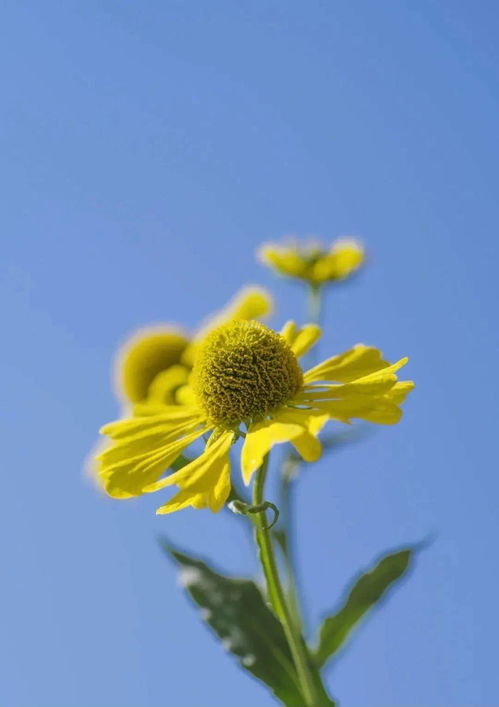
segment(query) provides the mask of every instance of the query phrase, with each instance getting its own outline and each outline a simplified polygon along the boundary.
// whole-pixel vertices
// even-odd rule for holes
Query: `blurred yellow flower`
[[[301,244],[292,240],[286,245],[281,245],[268,243],[261,246],[258,252],[259,259],[265,264],[271,267],[281,275],[302,280],[317,288],[327,283],[343,280],[359,268],[365,259],[365,252],[363,246],[353,238],[341,238],[334,242],[329,249],[325,250],[319,243],[312,241]]]
[[[105,425],[101,431],[111,442],[97,457],[96,473],[103,487],[114,498],[129,498],[175,485],[179,491],[156,511],[162,515],[190,506],[219,511],[229,496],[231,486],[229,453],[232,446],[240,437],[244,437],[241,455],[241,469],[246,485],[274,444],[290,442],[305,461],[316,461],[321,455],[321,446],[317,436],[328,420],[336,420],[345,423],[357,418],[380,424],[395,424],[401,417],[400,405],[414,385],[411,381],[398,381],[396,371],[407,362],[405,358],[392,365],[385,361],[378,349],[360,345],[327,360],[304,373],[297,360],[317,342],[321,332],[317,325],[307,325],[299,330],[291,321],[278,333],[255,321],[236,320],[221,326],[208,334],[197,348],[193,368],[183,401],[175,405],[138,404],[135,410],[138,416]],[[182,452],[198,439],[209,434],[209,438],[202,453],[175,473],[164,474]]]
[[[168,324],[147,327],[139,330],[130,337],[119,350],[115,363],[115,388],[118,395],[124,402],[134,404],[143,402],[175,404],[178,389],[186,383],[195,353],[199,344],[210,330],[224,323],[239,319],[258,319],[269,314],[272,309],[271,297],[266,291],[257,287],[245,287],[230,301],[224,309],[206,321],[202,328],[191,337],[176,326]]]
[[[118,353],[115,367],[117,392],[126,400],[132,403],[144,401],[148,396],[152,384],[160,374],[180,364],[183,354],[189,344],[189,340],[185,334],[174,326],[167,325],[142,328],[128,339]]]

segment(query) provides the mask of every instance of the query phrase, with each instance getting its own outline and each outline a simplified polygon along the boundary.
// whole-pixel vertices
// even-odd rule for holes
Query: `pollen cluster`
[[[229,428],[242,422],[249,422],[260,419],[291,399],[301,387],[303,379],[302,372],[296,357],[282,336],[256,321],[236,321],[214,330],[205,340],[196,358],[193,370],[193,386],[198,402],[211,422],[219,426]]]

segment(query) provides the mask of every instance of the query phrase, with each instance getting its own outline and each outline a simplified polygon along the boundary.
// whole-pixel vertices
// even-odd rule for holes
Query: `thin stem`
[[[269,596],[274,610],[282,625],[293,658],[304,699],[306,707],[317,707],[318,699],[316,687],[309,668],[306,648],[302,637],[296,628],[287,604],[280,578],[273,545],[271,533],[265,529],[266,523],[265,512],[255,515],[256,533],[256,540],[259,550],[260,559],[267,583]],[[268,467],[268,454],[257,472],[253,488],[253,503],[256,507],[264,502],[264,488]]]
[[[307,318],[310,323],[320,325],[322,310],[322,290],[321,286],[313,285],[308,285],[308,295]]]
[[[280,546],[282,552],[287,578],[287,586],[288,600],[293,613],[294,619],[297,627],[301,632],[303,629],[303,620],[300,605],[299,595],[294,566],[295,565],[292,528],[292,499],[293,481],[299,463],[291,453],[284,461],[282,473],[280,479],[280,501],[279,505],[282,521],[282,529],[279,534]]]

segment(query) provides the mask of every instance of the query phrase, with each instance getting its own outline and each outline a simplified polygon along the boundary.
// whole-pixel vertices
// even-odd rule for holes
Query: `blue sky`
[[[301,291],[265,271],[253,257],[259,243],[286,235],[361,236],[369,251],[369,265],[354,282],[331,293],[321,354],[329,355],[360,341],[381,347],[389,358],[410,355],[407,371],[418,383],[402,421],[320,463],[301,479],[298,491],[298,547],[310,625],[335,605],[345,583],[383,550],[435,534],[435,543],[421,555],[413,575],[364,626],[329,676],[331,689],[344,705],[402,707],[495,705],[499,692],[496,661],[498,556],[497,399],[497,120],[499,99],[496,4],[426,0],[418,2],[204,2],[103,0],[7,3],[2,6],[2,256],[0,304],[5,335],[0,354],[3,374],[2,441],[4,484],[0,521],[4,575],[1,585],[0,702],[11,707],[177,707],[273,704],[266,692],[243,674],[215,643],[177,587],[173,569],[158,551],[156,536],[165,533],[180,546],[213,558],[226,572],[255,572],[253,550],[228,516],[187,510],[173,517],[155,517],[156,497],[118,503],[101,497],[82,476],[82,460],[95,442],[97,428],[119,412],[110,389],[110,364],[117,345],[133,329],[148,322],[176,321],[191,329],[247,282],[272,287],[278,302],[275,325],[292,316],[304,320]]]

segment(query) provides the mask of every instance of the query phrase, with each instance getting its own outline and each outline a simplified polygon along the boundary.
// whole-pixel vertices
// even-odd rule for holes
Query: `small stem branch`
[[[306,707],[316,707],[318,703],[317,691],[308,664],[308,658],[305,645],[302,637],[296,628],[287,604],[280,578],[272,540],[272,535],[266,527],[265,511],[255,515],[256,535],[256,540],[259,550],[260,559],[265,576],[268,588],[269,597],[275,612],[283,627],[290,649],[300,683]],[[257,472],[253,489],[253,505],[258,506],[264,503],[264,488],[268,467],[268,454]]]

